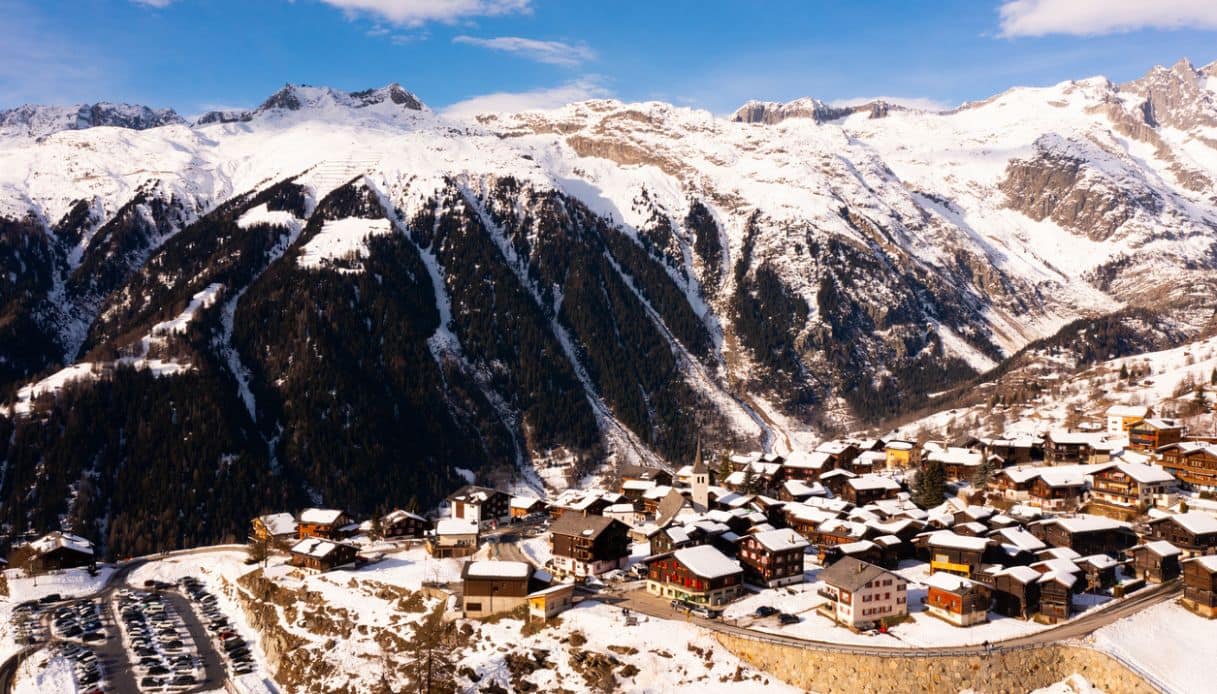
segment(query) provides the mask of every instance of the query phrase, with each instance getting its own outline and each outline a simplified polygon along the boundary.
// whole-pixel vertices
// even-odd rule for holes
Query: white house
[[[850,557],[844,557],[820,573],[820,579],[825,584],[819,593],[829,600],[818,609],[837,622],[856,629],[871,628],[885,619],[899,618],[908,615],[907,596],[907,581],[898,575],[875,565]]]

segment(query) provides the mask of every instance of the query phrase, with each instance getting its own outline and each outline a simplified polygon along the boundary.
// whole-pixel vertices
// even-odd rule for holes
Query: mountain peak
[[[395,82],[382,87],[352,92],[346,92],[328,87],[321,87],[287,84],[268,98],[256,111],[261,112],[276,110],[294,111],[335,106],[351,108],[364,108],[387,103],[404,109],[420,111],[426,109],[421,101],[413,94]]]
[[[876,99],[859,103],[841,104],[830,104],[811,97],[803,97],[784,103],[753,100],[745,103],[732,115],[731,120],[736,122],[774,124],[790,118],[808,118],[820,123],[835,120],[856,113],[869,113],[870,118],[881,118],[887,116],[890,110],[906,108],[882,99]]]
[[[105,126],[142,130],[172,124],[186,124],[184,120],[172,109],[154,109],[144,105],[104,102],[91,104],[77,104],[65,106],[32,105],[28,104],[7,110],[0,110],[0,132],[40,137],[64,130],[76,130]]]

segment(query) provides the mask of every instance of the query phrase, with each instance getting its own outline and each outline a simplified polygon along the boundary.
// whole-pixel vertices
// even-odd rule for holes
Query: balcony
[[[818,595],[827,599],[836,603],[839,599],[837,594],[826,589],[822,588],[817,591]]]

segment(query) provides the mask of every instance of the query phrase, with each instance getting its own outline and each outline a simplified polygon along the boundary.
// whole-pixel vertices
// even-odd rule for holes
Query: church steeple
[[[694,460],[692,471],[694,475],[701,474],[708,474],[708,469],[703,458],[700,433],[696,439],[696,444]]]
[[[699,433],[697,440],[694,463],[691,471],[692,479],[691,499],[696,511],[703,512],[709,509],[709,471],[704,461],[701,446],[701,438]]]

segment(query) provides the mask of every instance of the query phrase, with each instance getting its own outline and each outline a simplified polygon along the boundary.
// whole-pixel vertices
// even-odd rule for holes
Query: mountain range
[[[243,537],[245,519],[256,512],[312,503],[365,513],[391,505],[429,506],[467,478],[553,491],[630,461],[669,466],[688,461],[700,436],[709,450],[799,448],[831,433],[879,426],[962,390],[1033,343],[1080,344],[1098,359],[1172,346],[1211,331],[1217,258],[1217,63],[1199,68],[1183,60],[1121,85],[1099,77],[1007,92],[940,113],[877,102],[843,109],[809,98],[788,103],[748,102],[729,118],[658,102],[585,101],[556,109],[448,118],[397,84],[358,92],[289,84],[251,111],[210,112],[189,123],[172,111],[129,105],[21,106],[0,116],[0,535],[66,526],[121,554]]]

